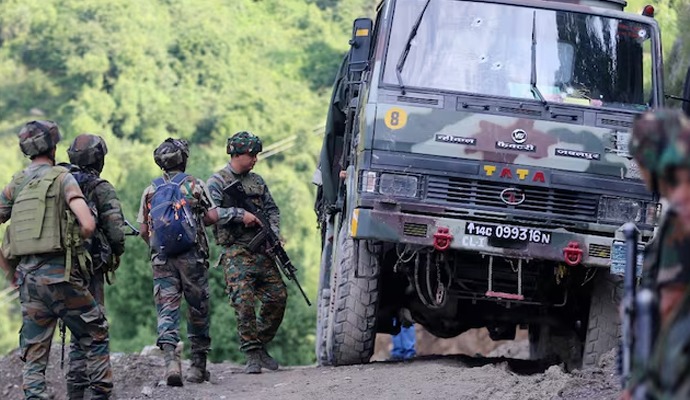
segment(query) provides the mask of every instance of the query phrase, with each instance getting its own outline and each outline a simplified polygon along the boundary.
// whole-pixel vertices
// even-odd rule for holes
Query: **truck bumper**
[[[549,230],[524,225],[488,223],[452,218],[444,218],[428,217],[400,212],[379,211],[370,209],[356,208],[351,216],[350,233],[355,239],[373,240],[435,247],[439,251],[450,249],[475,252],[484,254],[516,258],[546,260],[561,262],[572,266],[580,264],[593,267],[613,268],[612,273],[624,260],[617,259],[623,257],[625,252],[618,251],[623,244],[622,239],[615,239],[611,237],[573,233],[562,229]],[[637,262],[639,270],[642,259],[641,250]]]

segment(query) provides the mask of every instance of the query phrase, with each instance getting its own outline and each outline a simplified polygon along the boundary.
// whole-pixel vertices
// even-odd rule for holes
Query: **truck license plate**
[[[626,252],[626,247],[625,242],[618,241],[614,241],[611,250],[611,261],[610,272],[611,274],[623,276],[625,274]],[[644,255],[644,247],[638,246],[636,265],[636,275],[638,278],[641,274]]]
[[[465,227],[465,234],[469,235],[473,235],[499,239],[517,242],[547,244],[551,244],[551,233],[542,231],[538,229],[520,227],[500,224],[496,225],[492,224],[482,224],[470,222]]]

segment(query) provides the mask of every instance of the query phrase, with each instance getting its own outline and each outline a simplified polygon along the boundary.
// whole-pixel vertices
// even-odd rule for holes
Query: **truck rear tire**
[[[589,368],[597,366],[599,358],[604,354],[617,347],[621,336],[621,326],[619,314],[619,306],[622,296],[622,277],[608,274],[608,271],[602,270],[595,276],[592,290],[583,358],[583,368]]]
[[[329,292],[327,288],[320,289],[317,304],[317,317],[316,340],[316,356],[318,365],[322,366],[324,365],[328,365],[327,358],[326,344],[327,340],[326,336],[328,328],[328,308],[330,297],[327,292]]]
[[[323,328],[326,332],[324,345],[326,360],[321,364],[332,365],[343,365],[367,363],[373,353],[376,334],[376,316],[379,297],[379,265],[376,256],[371,254],[366,243],[361,240],[358,244],[348,235],[348,231],[344,226],[338,237],[336,260],[331,273],[331,289],[328,310],[327,322]]]
[[[332,224],[326,225],[322,227],[322,255],[320,269],[320,274],[317,303],[317,316],[316,327],[315,352],[318,365],[322,366],[327,364],[327,354],[326,345],[327,339],[329,310],[332,282],[332,262],[333,242],[332,231]]]
[[[559,332],[549,325],[538,325],[534,324],[529,326],[528,333],[530,349],[530,358],[535,359],[560,362],[565,364],[566,370],[571,371],[581,366],[582,358],[582,342],[574,331],[570,330]]]

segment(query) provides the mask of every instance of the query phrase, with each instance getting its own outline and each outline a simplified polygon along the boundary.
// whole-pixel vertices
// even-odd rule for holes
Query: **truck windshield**
[[[409,89],[413,87],[527,99],[534,99],[532,55],[536,55],[534,65],[538,90],[546,101],[597,107],[607,107],[641,110],[651,106],[653,74],[652,27],[639,22],[573,12],[538,9],[502,4],[447,0],[432,0],[424,15],[401,72],[402,80]],[[389,43],[384,79],[387,84],[397,84],[396,63],[405,47],[411,29],[423,8],[425,0],[397,1]]]

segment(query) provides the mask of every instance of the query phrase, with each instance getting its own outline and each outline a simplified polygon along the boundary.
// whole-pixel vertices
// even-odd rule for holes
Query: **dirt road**
[[[162,357],[114,354],[112,358],[115,378],[116,399],[166,399],[175,400],[232,399],[253,400],[266,399],[299,400],[344,399],[353,400],[404,399],[426,400],[439,399],[543,400],[548,399],[617,399],[618,382],[614,372],[614,354],[603,357],[601,368],[585,372],[564,373],[558,365],[549,366],[539,362],[515,359],[460,356],[426,357],[403,363],[376,362],[365,365],[334,368],[294,367],[257,375],[244,375],[240,365],[226,363],[210,365],[211,383],[187,384],[181,388],[170,388],[159,383],[163,368]],[[21,399],[21,364],[17,351],[0,359],[0,399]],[[56,399],[65,399],[64,384],[59,366],[59,350],[54,348],[48,373],[50,389]],[[187,368],[188,360],[182,367]]]

